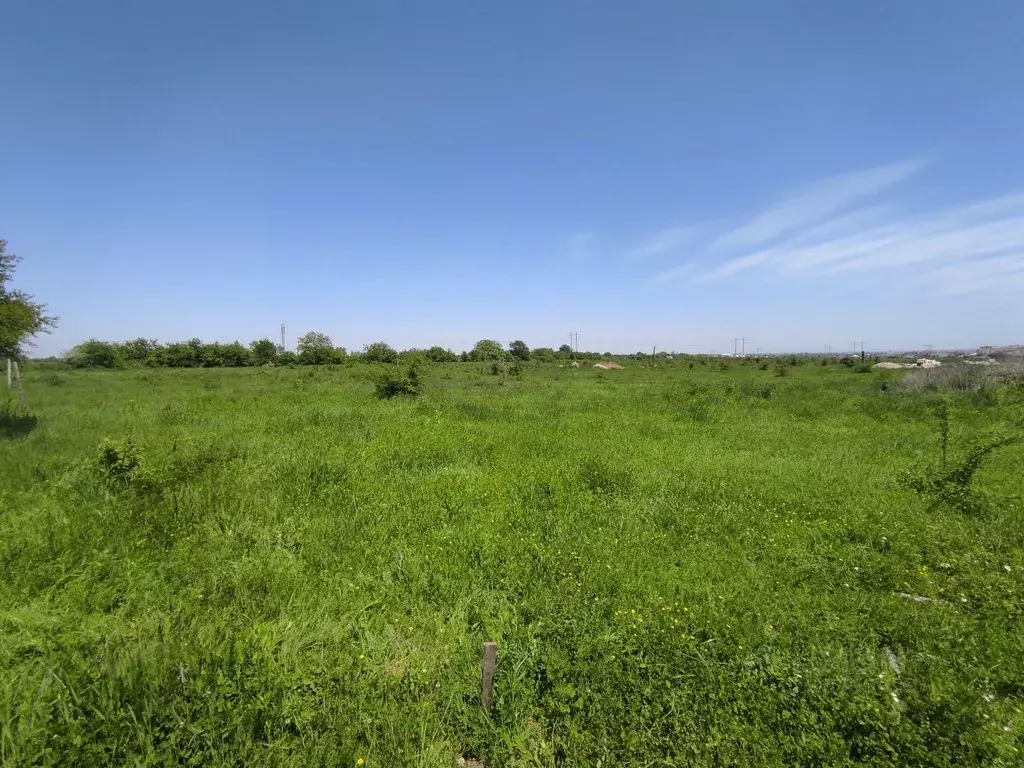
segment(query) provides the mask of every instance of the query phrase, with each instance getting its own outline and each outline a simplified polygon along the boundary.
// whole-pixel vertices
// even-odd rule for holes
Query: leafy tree
[[[302,365],[318,365],[339,362],[340,359],[329,336],[321,332],[311,331],[300,337],[297,342],[298,360]]]
[[[531,357],[542,362],[552,362],[556,357],[556,353],[552,348],[546,347],[539,348],[535,348],[531,353]]]
[[[573,351],[569,344],[562,344],[559,348],[556,354],[560,358],[573,358]]]
[[[90,339],[73,348],[67,357],[67,362],[75,367],[90,367],[111,368],[118,367],[123,363],[118,345]]]
[[[394,363],[398,361],[398,352],[392,347],[384,342],[376,342],[365,346],[363,354],[364,359],[371,362]]]
[[[253,364],[254,360],[252,352],[245,346],[236,340],[229,344],[221,345],[217,345],[220,349],[220,365],[230,367],[245,367]]]
[[[201,353],[202,343],[197,338],[189,342],[177,342],[166,345],[162,351],[162,357],[166,365],[170,367],[197,367],[202,363]]]
[[[250,347],[256,365],[262,365],[272,363],[278,358],[278,346],[268,338],[265,338],[251,342]]]
[[[486,339],[482,339],[476,343],[473,349],[469,354],[469,359],[474,362],[498,360],[504,360],[506,357],[506,352],[500,343],[494,340]]]
[[[7,241],[0,239],[0,357],[22,357],[31,338],[56,326],[57,318],[46,314],[46,306],[34,301],[32,296],[19,290],[9,288],[8,285],[20,260],[15,254],[6,251]]]
[[[513,358],[522,361],[528,361],[532,355],[529,348],[522,340],[515,340],[510,343],[509,347],[509,351]]]
[[[140,363],[145,362],[157,349],[159,345],[156,339],[147,339],[142,336],[134,340],[123,342],[117,345],[120,356],[127,362]]]
[[[436,363],[442,363],[455,362],[459,359],[457,355],[449,349],[438,346],[434,346],[425,351],[425,356],[430,360]]]

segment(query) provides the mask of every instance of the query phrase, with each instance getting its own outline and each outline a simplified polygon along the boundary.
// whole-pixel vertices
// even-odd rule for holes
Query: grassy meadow
[[[491,375],[482,364],[435,365],[425,370],[423,396],[377,400],[371,364],[309,368],[70,370],[24,365],[30,419],[6,410],[0,429],[0,764],[9,765],[455,766],[461,756],[490,766],[1020,766],[1024,755],[1024,443],[984,453],[970,449],[1024,433],[1024,386],[947,393],[901,387],[902,372],[859,373],[838,365],[797,364],[785,377],[751,363],[675,364],[608,371],[528,365],[521,376]],[[481,644],[500,643],[493,708],[479,706]],[[943,407],[948,412],[947,469],[978,470],[941,481]]]

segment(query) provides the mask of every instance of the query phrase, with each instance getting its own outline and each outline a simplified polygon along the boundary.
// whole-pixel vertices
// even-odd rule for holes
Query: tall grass
[[[35,420],[32,429],[0,437],[0,762],[6,765],[306,765],[453,766],[461,755],[492,765],[1019,765],[1024,652],[1019,628],[1024,602],[1024,522],[1019,445],[989,454],[970,480],[993,501],[987,515],[972,516],[904,489],[898,479],[937,450],[933,392],[881,389],[876,377],[832,367],[795,365],[784,379],[750,365],[631,367],[613,373],[530,365],[519,377],[490,376],[475,363],[424,371],[420,396],[377,399],[372,374],[360,368],[112,371],[62,371],[58,387],[30,368],[24,375]],[[1022,389],[1009,387],[991,402],[951,392],[950,452],[1024,425]],[[488,639],[501,644],[493,709],[479,707],[480,648]]]

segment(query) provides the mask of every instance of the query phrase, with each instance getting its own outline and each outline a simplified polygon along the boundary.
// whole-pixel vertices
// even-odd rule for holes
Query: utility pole
[[[286,346],[286,331],[284,322],[283,324],[282,322],[280,330],[281,336],[280,351],[284,353]]]
[[[738,349],[739,337],[734,337],[733,342],[734,340],[734,350],[733,357],[737,356]]]
[[[741,341],[742,343],[742,356],[745,357],[745,349],[746,337],[742,337]]]

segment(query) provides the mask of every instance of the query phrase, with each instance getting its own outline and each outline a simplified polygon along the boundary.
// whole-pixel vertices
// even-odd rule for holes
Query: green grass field
[[[522,377],[491,376],[477,363],[428,368],[423,397],[376,400],[370,365],[300,369],[66,371],[24,366],[30,419],[6,415],[0,428],[0,761],[5,765],[225,765],[452,766],[464,755],[494,766],[1024,765],[1024,444],[1008,445],[987,455],[972,483],[940,504],[905,481],[940,463],[939,402],[950,404],[949,466],[992,437],[1024,434],[1024,386],[965,394],[902,390],[897,373],[859,373],[837,366],[799,365],[785,378],[750,365],[684,365],[614,371],[528,366]],[[479,706],[481,644],[500,643],[494,706],[488,714]]]

